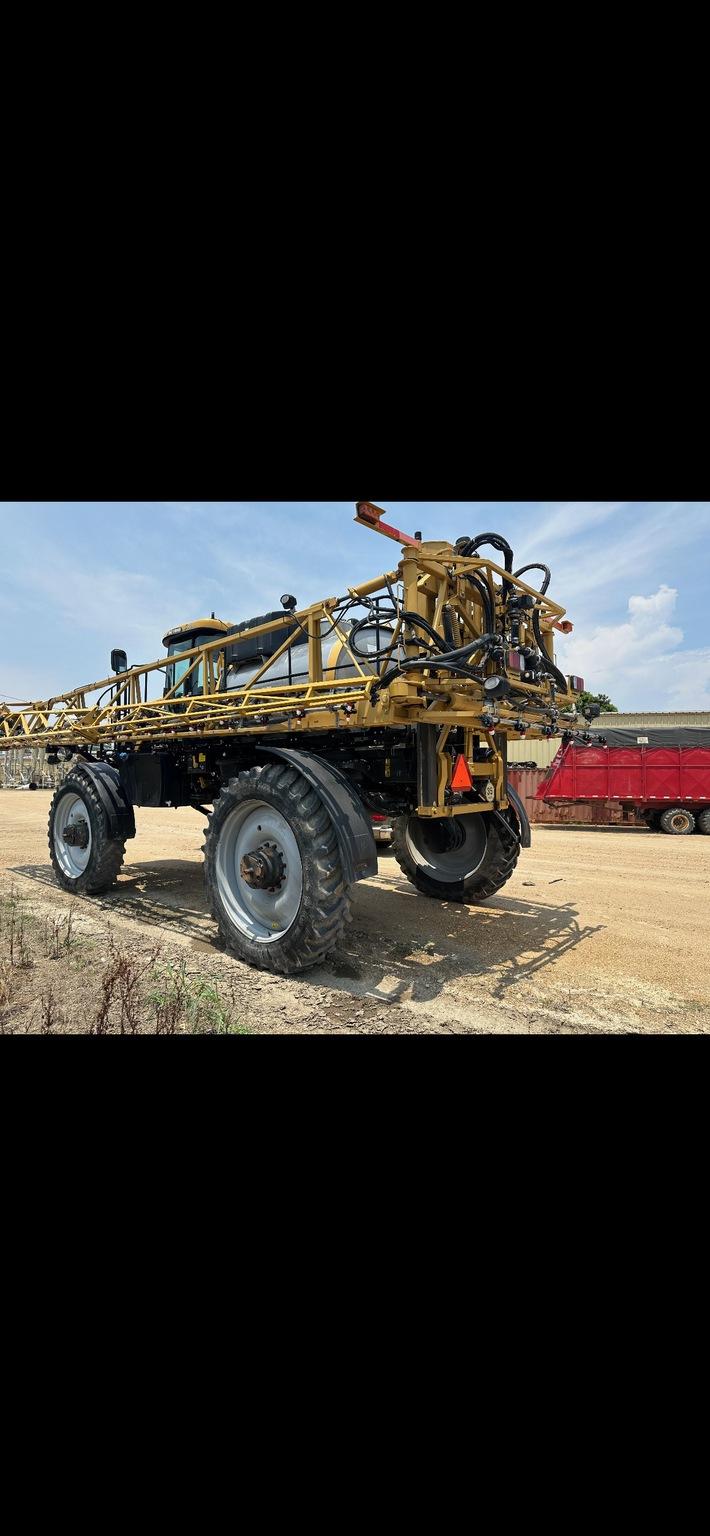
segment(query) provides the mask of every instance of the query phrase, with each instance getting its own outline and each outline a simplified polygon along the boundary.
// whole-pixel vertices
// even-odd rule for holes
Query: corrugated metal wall
[[[508,740],[508,764],[535,761],[539,768],[548,768],[555,757],[560,745],[560,738],[544,739]]]
[[[692,727],[710,726],[710,711],[646,712],[634,712],[604,713],[593,722],[590,729],[601,729],[605,723],[610,728],[624,729],[648,726],[661,727],[685,726]]]

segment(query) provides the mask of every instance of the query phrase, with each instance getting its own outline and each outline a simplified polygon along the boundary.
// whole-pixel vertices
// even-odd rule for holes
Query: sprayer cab
[[[184,653],[208,644],[220,635],[228,632],[230,625],[212,615],[207,619],[199,619],[172,629],[162,639],[168,658],[163,696],[183,698],[203,691],[203,670],[200,665],[193,671],[189,671],[189,661],[177,659]]]

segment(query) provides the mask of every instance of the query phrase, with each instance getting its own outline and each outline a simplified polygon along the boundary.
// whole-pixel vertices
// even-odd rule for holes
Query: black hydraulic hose
[[[541,633],[539,609],[535,608],[532,613],[533,628],[543,666],[548,673],[553,677],[557,686],[563,691],[567,692],[567,682],[565,678],[548,656]]]
[[[363,629],[376,627],[378,618],[380,625],[390,623],[398,617],[397,612],[381,612],[376,616],[371,610],[361,619],[354,623],[347,636],[348,645],[353,655],[371,662],[379,660],[390,652],[392,645],[391,635],[388,644],[379,650],[373,650],[363,651],[358,648],[356,641],[358,635]]]
[[[451,643],[440,635],[427,620],[416,614],[406,610],[402,610],[401,617],[410,627],[421,628],[432,640],[437,648],[451,653],[457,648]]]
[[[502,535],[492,532],[486,532],[471,539],[464,536],[457,541],[455,547],[458,554],[470,559],[480,547],[487,544],[504,555],[505,571],[512,575],[513,560],[514,558],[512,549],[508,542]],[[503,591],[506,596],[512,589],[510,583],[503,580]]]
[[[398,614],[385,613],[380,615],[381,622],[390,622],[398,616],[411,628],[420,628],[432,639],[437,650],[454,651],[454,646],[441,636],[426,619],[412,612],[400,610]],[[351,629],[348,639],[348,643],[354,654],[361,658],[373,661],[387,655],[391,649],[391,643],[379,651],[360,651],[354,639],[361,630],[373,626],[375,621],[372,614],[368,614]],[[424,646],[424,641],[418,643]]]
[[[377,685],[377,691],[387,686],[398,677],[404,675],[407,671],[429,665],[436,671],[451,671],[470,679],[474,676],[469,666],[464,664],[471,660],[478,652],[501,644],[500,636],[493,634],[485,634],[470,645],[448,653],[406,659],[400,662],[380,679]]]
[[[501,642],[501,636],[491,633],[485,634],[466,646],[451,650],[440,657],[435,658],[436,668],[440,666],[444,668],[453,665],[461,664],[468,661],[479,651],[488,649],[493,646],[499,646]],[[401,665],[412,666],[421,664],[414,658],[410,658]]]
[[[481,601],[488,626],[487,632],[465,647],[457,647],[453,639],[454,629],[452,616],[448,610],[444,609],[443,624],[445,632],[443,636],[422,616],[401,608],[389,581],[387,585],[394,612],[379,615],[382,621],[390,622],[396,617],[411,630],[421,630],[434,643],[429,647],[424,640],[418,638],[416,642],[424,654],[420,656],[403,659],[380,678],[376,686],[376,693],[410,670],[431,664],[436,671],[448,671],[470,679],[472,674],[469,663],[475,655],[501,643],[501,637],[493,632],[494,607],[487,584],[472,573],[468,576]],[[456,546],[457,551],[467,556],[482,542],[492,542],[505,555],[506,569],[512,571],[513,551],[503,536],[484,534],[476,540],[460,539]],[[382,650],[362,652],[357,645],[357,637],[362,630],[372,625],[373,617],[371,611],[353,626],[348,637],[349,645],[354,655],[373,662],[389,655],[391,651],[391,643]]]
[[[487,631],[492,631],[494,626],[494,608],[490,590],[486,582],[475,573],[466,573],[468,582],[474,587],[480,599],[484,613],[484,620]]]
[[[508,542],[502,535],[492,532],[485,532],[472,539],[465,536],[456,541],[456,548],[458,553],[471,557],[482,545],[489,544],[498,551],[504,554],[506,571],[512,574],[513,552]],[[461,547],[464,543],[467,547],[465,552]]]
[[[337,625],[341,624],[346,615],[352,608],[360,606],[359,600],[353,599],[342,599],[342,606],[333,609],[333,620],[329,628],[321,632],[321,641],[325,641],[335,630]],[[294,625],[304,636],[306,640],[310,640],[309,631],[293,613],[292,620]]]
[[[461,648],[455,645],[453,619],[448,608],[444,608],[443,623],[445,633],[443,637],[421,616],[407,610],[401,609],[390,582],[387,580],[387,588],[397,616],[412,628],[419,628],[428,634],[437,649],[456,655]],[[485,612],[487,631],[493,631],[494,617],[492,598],[486,583],[471,572],[468,578],[478,591]],[[487,634],[476,643],[481,647],[489,639]],[[367,625],[368,620],[364,619],[355,629]],[[471,650],[470,646],[463,649],[469,654]],[[358,655],[365,655],[353,647]],[[387,649],[379,654],[386,655]],[[387,620],[392,616],[386,614]]]
[[[542,571],[544,579],[539,589],[542,596],[547,592],[551,578],[551,573],[549,568],[541,562],[535,562],[524,566],[517,571],[513,573],[516,579],[519,578],[528,571],[537,570]]]
[[[437,659],[432,664],[434,670],[444,672],[448,672],[465,678],[469,680],[473,678],[480,680],[477,673],[470,667],[461,662],[452,661],[447,658]],[[411,667],[412,663],[404,663],[404,671]]]

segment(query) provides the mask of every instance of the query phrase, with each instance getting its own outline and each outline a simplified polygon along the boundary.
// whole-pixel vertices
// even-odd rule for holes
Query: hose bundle
[[[496,633],[494,597],[486,581],[476,572],[467,572],[464,577],[475,591],[483,612],[486,632],[474,641],[464,646],[457,644],[452,617],[448,609],[443,610],[443,636],[422,616],[403,608],[389,581],[387,587],[392,607],[386,610],[366,599],[362,600],[367,612],[350,630],[348,641],[354,655],[373,663],[391,657],[393,640],[378,650],[365,652],[358,647],[358,635],[375,622],[407,629],[422,653],[417,657],[399,660],[379,679],[377,690],[386,687],[397,678],[414,669],[419,669],[430,658],[437,671],[470,678],[477,675],[471,665],[480,654],[484,661],[491,650],[502,650],[505,643],[504,635]],[[506,574],[515,580],[532,570],[541,571],[543,579],[539,591],[544,596],[550,584],[551,572],[545,564],[534,562],[513,571],[514,556],[511,546],[502,535],[489,531],[473,537],[463,536],[456,541],[455,550],[460,557],[471,558],[486,544],[503,555]],[[562,691],[566,691],[566,680],[547,655],[541,631],[539,607],[534,606],[531,613],[533,631],[540,656],[539,665]],[[504,578],[501,585],[506,605],[514,589],[511,581]]]

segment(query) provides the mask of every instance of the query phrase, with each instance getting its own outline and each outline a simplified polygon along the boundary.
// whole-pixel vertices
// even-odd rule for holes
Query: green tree
[[[577,707],[581,712],[585,705],[591,703],[600,705],[602,712],[619,712],[617,706],[612,703],[608,696],[604,693],[592,693],[585,690],[579,696],[577,700]]]

